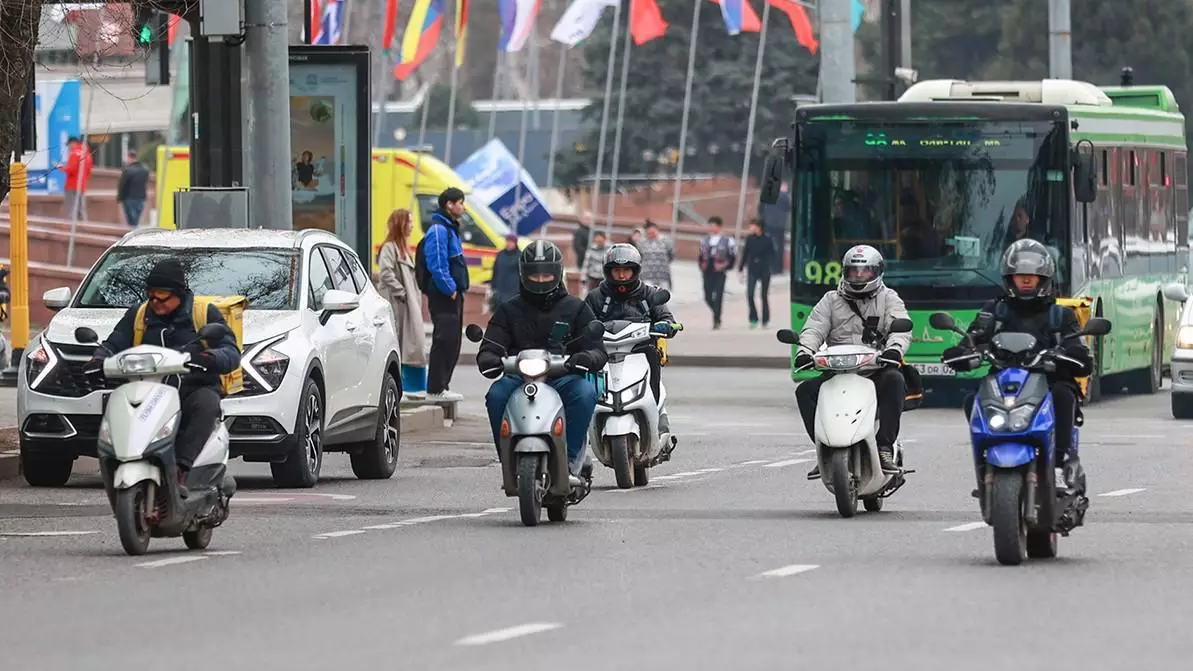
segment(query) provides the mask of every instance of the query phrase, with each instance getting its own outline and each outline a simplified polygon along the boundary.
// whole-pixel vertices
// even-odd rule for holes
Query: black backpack
[[[425,243],[428,236],[425,234],[416,247],[414,268],[415,266],[415,277],[417,285],[421,293],[426,294],[432,282],[431,274],[426,265],[425,252]]]

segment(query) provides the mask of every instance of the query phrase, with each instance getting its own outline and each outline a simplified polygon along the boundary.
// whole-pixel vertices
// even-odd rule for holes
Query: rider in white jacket
[[[842,260],[842,278],[836,290],[826,293],[813,309],[799,336],[799,347],[795,363],[798,368],[812,363],[812,355],[824,345],[862,344],[868,328],[887,335],[893,320],[909,318],[904,303],[894,290],[885,286],[882,280],[885,264],[882,255],[873,247],[862,245],[850,249]],[[899,369],[911,338],[911,333],[890,334],[879,360],[887,366],[870,374],[877,388],[879,424],[877,439],[883,472],[896,473],[900,470],[894,460],[893,445],[898,436],[900,420],[906,393],[905,379]],[[809,436],[815,442],[814,425],[819,390],[826,376],[800,383],[796,389],[797,404]],[[810,480],[820,476],[818,466],[807,475]]]

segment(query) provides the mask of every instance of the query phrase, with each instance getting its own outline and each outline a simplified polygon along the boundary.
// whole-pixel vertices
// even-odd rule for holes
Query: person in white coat
[[[397,209],[389,216],[387,236],[378,253],[379,277],[379,291],[390,302],[394,315],[402,362],[401,367],[403,394],[406,398],[417,399],[425,398],[427,389],[427,358],[425,346],[425,333],[422,315],[422,296],[417,285],[413,255],[410,251],[409,238],[412,228],[412,217],[407,209]]]
[[[906,383],[900,368],[911,339],[911,333],[888,334],[894,319],[909,319],[904,302],[893,289],[886,287],[882,279],[886,264],[881,254],[871,246],[861,245],[851,248],[842,260],[842,278],[836,290],[826,293],[813,309],[799,336],[799,345],[795,362],[797,368],[812,364],[814,354],[823,345],[863,345],[869,330],[889,335],[878,361],[886,365],[869,376],[876,386],[879,421],[877,436],[879,455],[883,471],[887,473],[899,473],[899,468],[894,459],[893,446],[899,434],[900,421],[906,394]],[[815,442],[814,425],[819,390],[827,376],[805,381],[796,387],[797,404],[809,436]],[[809,479],[819,478],[819,469],[815,468],[808,475]]]

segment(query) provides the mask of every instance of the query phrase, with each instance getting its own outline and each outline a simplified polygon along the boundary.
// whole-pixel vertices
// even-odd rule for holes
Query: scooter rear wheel
[[[212,538],[213,530],[211,527],[203,527],[197,530],[183,533],[184,542],[187,548],[193,550],[203,550],[208,547]]]
[[[143,481],[131,488],[118,490],[115,495],[115,515],[121,544],[128,555],[138,556],[146,553],[150,542],[151,532],[147,514],[152,502],[147,500],[147,481]]]

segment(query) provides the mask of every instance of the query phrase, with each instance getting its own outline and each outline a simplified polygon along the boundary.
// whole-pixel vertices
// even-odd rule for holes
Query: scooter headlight
[[[1011,431],[1018,432],[1026,430],[1029,426],[1034,415],[1036,408],[1034,405],[1029,404],[1016,407],[1009,412],[1009,425]]]
[[[160,359],[160,355],[150,354],[128,354],[121,357],[119,361],[119,368],[122,373],[127,374],[142,374],[155,372]]]
[[[997,431],[1001,431],[1005,430],[1009,422],[1008,416],[1004,411],[996,409],[986,409],[985,414],[987,423],[992,430]]]
[[[167,439],[173,434],[181,414],[176,413],[169,418],[155,434],[151,442],[154,443]]]
[[[536,378],[546,374],[549,368],[549,362],[544,359],[534,358],[518,360],[517,369],[520,374],[527,378]]]

